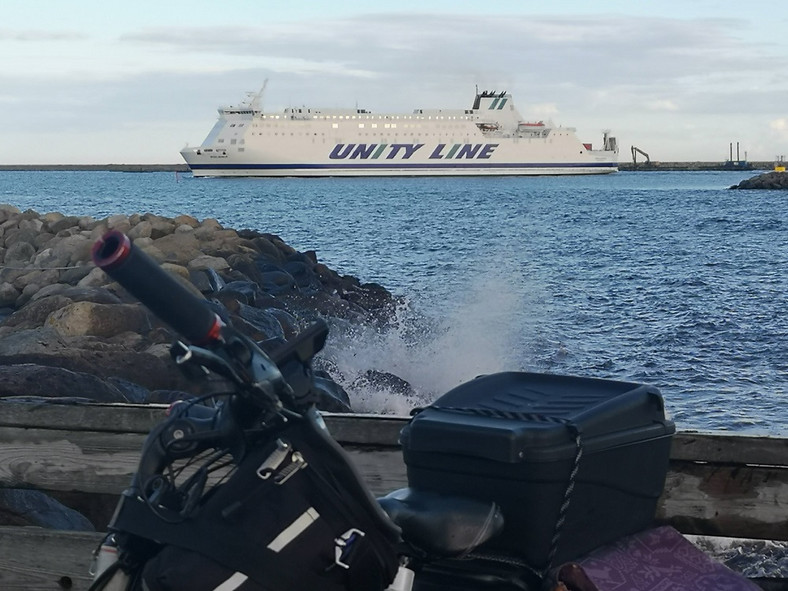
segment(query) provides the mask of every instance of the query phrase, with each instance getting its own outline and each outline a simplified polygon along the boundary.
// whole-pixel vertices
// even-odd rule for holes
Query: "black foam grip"
[[[108,232],[95,243],[92,250],[94,263],[120,284],[162,320],[168,324],[189,341],[196,344],[207,344],[218,337],[222,323],[217,314],[206,306],[206,301],[193,294],[173,276],[166,271],[152,258],[133,244],[126,234],[114,230]]]

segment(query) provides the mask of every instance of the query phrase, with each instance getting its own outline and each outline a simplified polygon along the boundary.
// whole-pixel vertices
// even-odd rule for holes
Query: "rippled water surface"
[[[522,369],[646,381],[659,386],[679,427],[788,435],[788,229],[786,192],[726,190],[749,173],[691,172],[621,173],[599,177],[367,179],[199,179],[172,173],[66,172],[5,172],[0,172],[0,200],[23,209],[100,217],[117,213],[190,214],[200,219],[214,217],[226,226],[273,232],[299,250],[316,250],[320,260],[340,272],[382,284],[408,301],[399,335],[358,335],[356,341],[332,344],[347,349],[348,361],[397,373],[425,393],[437,393],[477,374],[504,369]]]

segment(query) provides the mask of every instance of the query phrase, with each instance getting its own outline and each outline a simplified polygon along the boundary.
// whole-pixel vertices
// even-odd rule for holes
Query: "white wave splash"
[[[428,404],[446,391],[481,374],[514,369],[522,362],[522,354],[517,345],[522,335],[517,334],[518,327],[510,318],[520,315],[521,295],[508,288],[505,281],[482,276],[453,302],[447,302],[441,306],[431,305],[441,315],[436,318],[426,318],[407,302],[398,308],[393,323],[384,329],[363,325],[334,326],[321,358],[333,377],[348,393],[355,412],[406,415],[414,408]],[[406,381],[410,387],[401,388],[401,380]]]

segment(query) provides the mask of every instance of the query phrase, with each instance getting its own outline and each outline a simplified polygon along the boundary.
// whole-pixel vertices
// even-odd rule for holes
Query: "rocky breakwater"
[[[332,322],[386,324],[396,301],[387,290],[376,284],[363,284],[354,277],[342,276],[318,261],[315,251],[299,252],[274,235],[248,230],[225,229],[214,219],[199,221],[186,215],[170,219],[155,215],[117,215],[98,220],[55,213],[41,214],[4,205],[0,210],[0,399],[44,398],[109,402],[166,402],[184,393],[196,394],[200,386],[179,374],[171,360],[168,347],[177,336],[91,261],[91,247],[109,229],[125,232],[139,248],[151,256],[196,294],[206,298],[227,323],[266,347],[273,347],[297,333],[318,316]],[[348,398],[323,370],[318,372],[328,393],[323,405],[325,410],[350,410]]]
[[[121,231],[196,294],[205,297],[228,324],[269,348],[291,337],[318,316],[336,324],[386,324],[396,301],[388,291],[377,284],[363,284],[354,277],[341,275],[319,262],[314,251],[299,252],[274,235],[248,230],[225,229],[214,219],[199,220],[185,215],[171,218],[154,215],[116,215],[101,219],[20,210],[9,204],[0,208],[0,404],[34,400],[56,403],[76,403],[84,401],[145,403],[166,402],[203,393],[201,383],[189,380],[176,369],[168,351],[176,335],[91,261],[91,247],[110,228]],[[321,409],[335,411],[352,410],[349,397],[327,371],[315,371]],[[0,513],[39,515],[35,508],[46,501],[31,493],[0,489]],[[83,529],[84,522],[76,515],[73,527]]]
[[[775,190],[784,190],[788,189],[788,173],[774,171],[761,174],[751,178],[742,181],[736,185],[729,187],[731,189],[752,189]]]

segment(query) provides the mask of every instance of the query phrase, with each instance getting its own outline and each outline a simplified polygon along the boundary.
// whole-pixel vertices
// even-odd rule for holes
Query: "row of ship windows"
[[[236,152],[245,152],[245,147],[238,147]],[[469,141],[467,137],[463,140],[452,140],[450,141],[455,142],[463,141],[467,143]],[[209,148],[204,150],[207,153],[214,150]],[[217,149],[216,151],[218,152],[222,151],[226,154],[226,149],[221,150]],[[326,143],[325,137],[321,142]],[[552,143],[552,140],[549,140],[549,143]],[[385,140],[383,141],[387,142],[390,140]],[[339,141],[337,138],[337,142],[340,143]],[[198,152],[199,155],[199,149]],[[313,142],[314,144],[314,139]]]
[[[546,137],[549,133],[549,131],[546,130],[542,131],[535,131],[527,132],[522,135],[526,136],[537,137],[542,136]],[[387,123],[382,125],[384,129],[397,129],[397,123]],[[455,126],[451,125],[443,126],[438,125],[437,129],[454,129],[461,128],[464,126]],[[403,124],[402,127],[406,129],[409,128],[421,128],[421,124]],[[371,129],[378,129],[378,124],[376,123],[369,124]],[[366,124],[364,123],[358,123],[358,129],[364,129]],[[331,127],[334,129],[339,129],[339,124],[334,122]],[[299,132],[299,135],[309,135],[308,131],[303,133]],[[230,127],[235,127],[237,124],[231,124]],[[238,127],[242,127],[244,124],[238,124]],[[271,127],[270,125],[265,125],[266,128]],[[259,127],[256,123],[253,127]],[[558,135],[564,135],[559,132]],[[441,134],[432,134],[435,135],[443,135]],[[273,135],[277,135],[276,131]],[[289,135],[293,135],[292,131]],[[259,135],[263,135],[263,133],[259,133]],[[219,142],[223,142],[223,140],[219,140]],[[282,135],[285,135],[284,131]]]
[[[400,136],[413,138],[428,137],[440,137],[446,139],[451,142],[460,141],[456,140],[456,136],[452,134],[407,133],[403,132]],[[374,132],[370,133],[365,133],[358,134],[358,136],[389,137],[399,138],[400,134],[397,132],[387,134]],[[229,145],[241,145],[245,144],[245,139],[229,139]],[[251,135],[270,136],[287,136],[287,133],[274,132],[265,134],[261,133]],[[313,134],[307,133],[300,133],[290,132],[289,136],[318,136],[317,132]],[[225,139],[221,138],[217,140],[217,144],[225,144]],[[525,136],[520,139],[532,139],[531,137]],[[326,133],[321,133],[320,136],[325,138]],[[463,141],[468,141],[467,136]],[[553,143],[551,138],[548,143]],[[507,138],[512,136],[503,136]]]
[[[322,120],[333,119],[363,119],[367,120],[371,119],[404,120],[410,120],[414,119],[423,120],[468,120],[473,118],[466,116],[442,116],[404,115],[388,115],[384,116],[370,115],[312,115],[311,118],[315,120],[322,119]],[[261,119],[281,119],[290,120],[294,117],[291,115],[262,115]]]
[[[319,116],[315,115],[311,118],[315,120],[342,119],[367,119],[414,120],[457,120],[466,121],[472,119],[472,117],[452,116],[391,116],[379,117],[375,116],[347,115]],[[290,121],[292,118],[278,115],[274,116],[267,116],[263,115],[261,119],[276,120],[281,119]],[[228,127],[243,127],[246,123],[231,123]]]
[[[466,126],[460,125],[436,125],[437,128],[454,129],[463,128]],[[378,128],[379,124],[375,123],[365,124],[367,123],[358,123],[358,128],[362,129],[369,125],[370,128]],[[419,123],[413,124],[406,123],[401,125],[402,128],[420,128],[423,126]],[[382,123],[382,128],[387,129],[399,127],[397,123]],[[253,128],[264,127],[268,128],[273,127],[279,127],[275,124],[268,124],[264,125],[253,124]],[[339,128],[339,123],[332,123],[332,128],[337,129]],[[234,127],[237,125],[233,124],[229,127]],[[239,124],[238,127],[244,126],[243,124]]]
[[[325,133],[289,132],[289,134],[285,132],[272,132],[264,133],[252,133],[252,135],[267,136],[317,136],[326,137]],[[442,138],[456,137],[456,134],[437,133],[403,132],[401,136],[418,137],[444,137]],[[387,136],[400,137],[399,132],[387,133],[379,132],[365,132],[357,134],[360,136]],[[228,140],[231,145],[246,143],[244,139],[233,139]],[[219,138],[216,143],[222,144],[225,143],[225,138]]]

